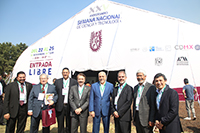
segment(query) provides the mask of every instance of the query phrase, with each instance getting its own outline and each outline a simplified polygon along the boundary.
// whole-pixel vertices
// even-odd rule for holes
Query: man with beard
[[[140,82],[134,87],[133,98],[134,99],[133,106],[133,121],[136,126],[136,129],[137,133],[151,133],[153,129],[155,117],[156,107],[155,102],[156,104],[156,90],[155,86],[147,82],[146,81],[146,72],[143,70],[138,70],[136,74],[138,82]]]
[[[126,83],[127,76],[126,75],[125,71],[119,71],[118,74],[118,78],[119,84],[118,86],[114,88],[112,96],[111,107],[111,112],[114,116],[115,124],[115,133],[131,133],[131,110],[132,98],[133,88]]]
[[[71,111],[70,114],[72,118],[72,123],[74,124],[71,124],[71,133],[77,133],[78,131],[78,125],[80,125],[80,132],[83,133],[87,133],[87,123],[89,111],[88,113],[89,100],[90,92],[90,87],[85,85],[84,82],[85,84],[86,77],[83,73],[79,73],[77,76],[77,78],[78,84],[71,87],[70,93],[69,96],[69,102],[71,107]]]
[[[71,124],[70,111],[70,105],[68,101],[69,97],[69,93],[71,88],[73,85],[77,85],[77,81],[75,79],[69,78],[69,76],[70,72],[68,68],[63,68],[62,72],[63,78],[57,79],[54,84],[55,85],[58,96],[58,99],[56,105],[56,113],[58,125],[58,133],[64,133],[64,118],[66,118],[66,133],[70,133]]]
[[[30,92],[32,88],[32,84],[29,83],[25,81],[26,77],[25,73],[22,71],[21,71],[17,73],[17,81],[15,81],[6,86],[5,92],[4,107],[4,118],[7,119],[6,132],[7,133],[14,133],[15,129],[16,119],[17,121],[17,133],[23,133],[25,128],[27,117],[27,113],[28,99]]]
[[[179,101],[178,92],[177,94],[176,90],[172,89],[166,84],[167,80],[164,74],[160,73],[159,73],[154,76],[154,83],[157,89],[156,92],[158,93],[156,97],[156,102],[157,108],[155,118],[156,122],[155,124],[158,129],[159,129],[160,133],[179,133],[183,132],[179,117]]]
[[[110,99],[112,95],[113,91],[113,85],[110,83],[106,81],[107,77],[105,72],[101,71],[98,75],[99,80],[100,81],[93,84],[92,84],[90,93],[89,108],[90,115],[93,117],[93,133],[99,133],[99,130],[101,118],[102,117],[104,128],[104,133],[108,133],[109,132],[110,114]]]

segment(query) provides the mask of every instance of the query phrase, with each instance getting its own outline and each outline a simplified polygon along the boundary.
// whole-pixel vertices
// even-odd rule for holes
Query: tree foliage
[[[8,42],[2,42],[4,43],[0,43],[0,74],[3,75],[5,71],[7,73],[13,72],[12,71],[12,70],[18,58],[21,54],[28,46],[24,43],[22,43],[14,45],[12,43]]]

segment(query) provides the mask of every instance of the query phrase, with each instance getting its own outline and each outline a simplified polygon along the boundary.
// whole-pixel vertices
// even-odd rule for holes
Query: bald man
[[[90,93],[89,108],[90,115],[93,117],[93,133],[99,133],[99,130],[101,118],[102,117],[104,128],[104,133],[108,133],[109,132],[110,114],[110,98],[112,97],[113,89],[113,84],[110,83],[106,81],[107,77],[105,72],[101,71],[98,75],[99,80],[100,81],[93,84],[92,84]]]

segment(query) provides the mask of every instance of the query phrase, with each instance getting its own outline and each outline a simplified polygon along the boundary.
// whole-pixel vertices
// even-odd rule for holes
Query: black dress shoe
[[[3,126],[7,124],[3,123],[5,122],[1,123],[0,124],[0,125],[4,125]]]

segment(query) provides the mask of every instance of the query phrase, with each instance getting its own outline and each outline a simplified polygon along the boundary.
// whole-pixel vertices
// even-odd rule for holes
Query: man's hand
[[[91,111],[90,114],[94,119],[95,116],[95,112],[93,111]]]
[[[33,112],[28,112],[28,115],[31,116],[33,115]]]
[[[54,101],[53,100],[49,100],[49,104],[51,107],[54,103]]]
[[[8,113],[4,115],[4,118],[7,120],[9,120],[10,116],[10,114]]]
[[[113,113],[115,118],[119,118],[118,112],[116,111]]]
[[[148,123],[150,127],[153,127],[155,125],[154,122],[149,121]]]
[[[161,122],[160,120],[160,123],[157,119],[156,121],[156,124],[155,124],[158,129],[162,129],[163,125]]]
[[[81,108],[77,108],[75,111],[76,114],[79,115],[81,114],[82,109]]]

